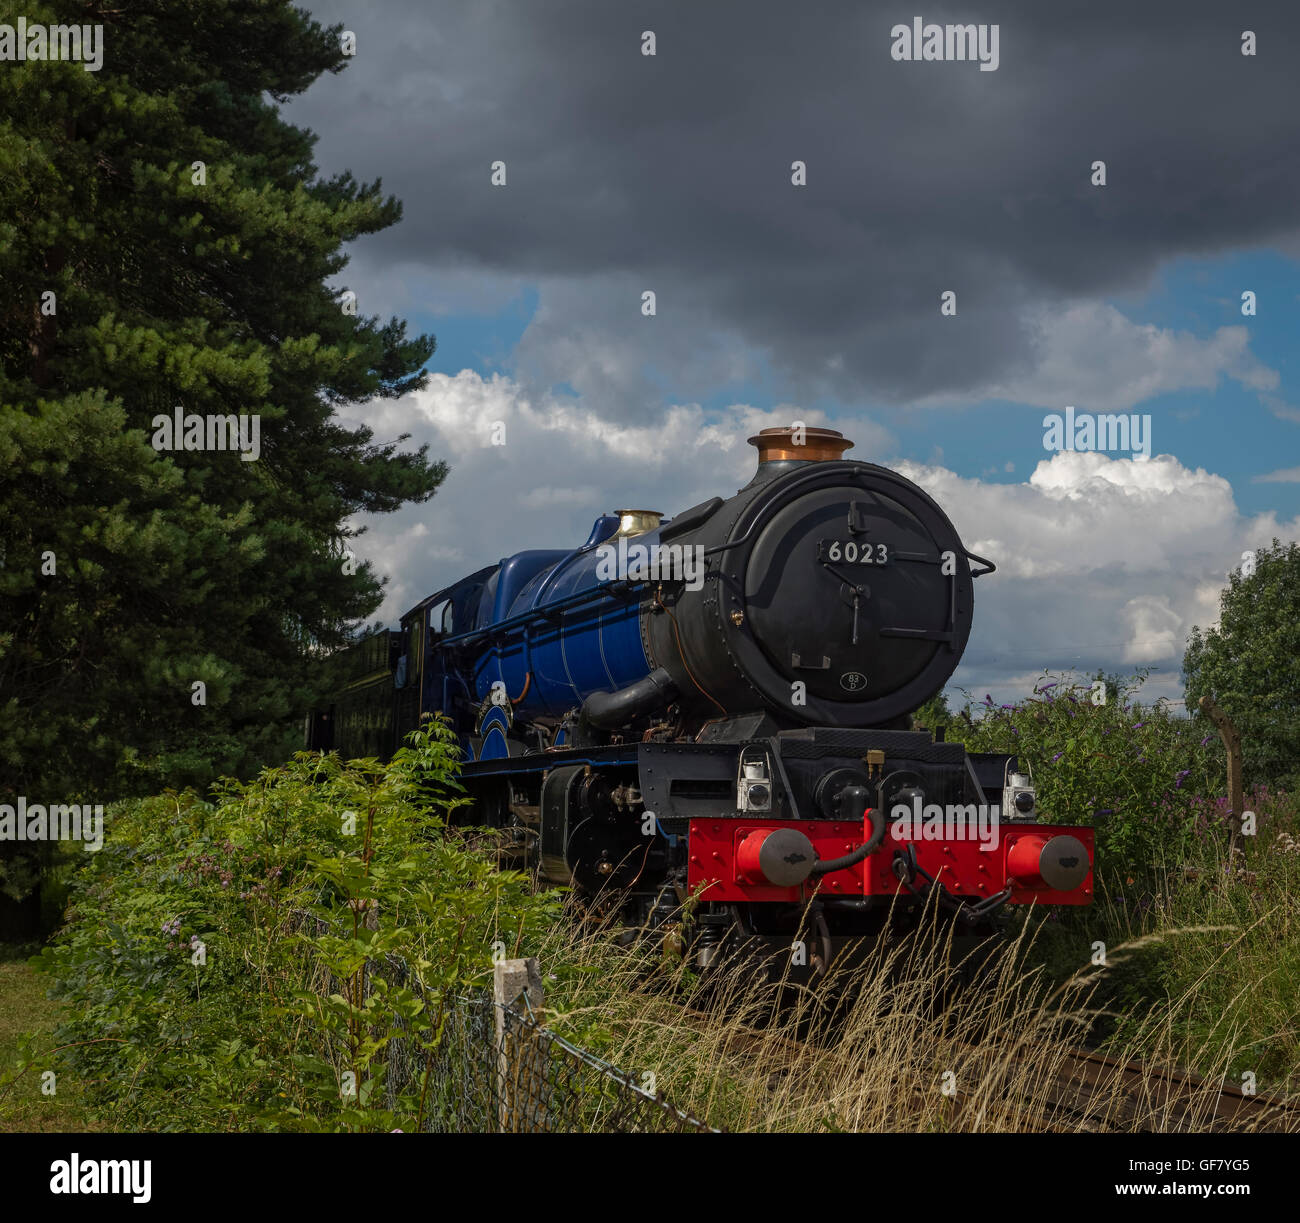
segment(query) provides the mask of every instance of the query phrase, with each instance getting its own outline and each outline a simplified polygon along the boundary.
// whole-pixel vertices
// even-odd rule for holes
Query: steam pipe
[[[678,695],[678,688],[667,671],[660,667],[643,678],[617,691],[591,693],[582,704],[582,716],[591,724],[604,729],[617,729],[634,718],[665,706]]]

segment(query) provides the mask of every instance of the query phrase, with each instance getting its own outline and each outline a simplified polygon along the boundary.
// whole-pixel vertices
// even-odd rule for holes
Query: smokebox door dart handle
[[[831,574],[850,587],[856,596],[869,597],[870,593],[869,588],[858,582],[851,576],[846,576],[833,562],[822,561],[822,563]]]
[[[869,588],[841,572],[834,563],[823,560],[822,563],[827,571],[847,585],[852,592],[853,602],[853,614],[851,634],[851,644],[856,647],[859,642],[859,622],[860,598],[870,598],[870,592]]]

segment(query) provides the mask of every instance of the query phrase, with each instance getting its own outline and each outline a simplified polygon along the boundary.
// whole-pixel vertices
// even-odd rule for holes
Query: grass
[[[1300,821],[1294,800],[1287,801],[1229,861],[1223,841],[1204,841],[1187,861],[1166,863],[1153,884],[1123,878],[1100,890],[1094,906],[1034,921],[1039,960],[1054,979],[1061,980],[1075,971],[1097,941],[1112,949],[1128,943],[1129,949],[1118,961],[1112,954],[1099,984],[1097,1036],[1136,1040],[1148,1016],[1163,1015],[1176,1020],[1185,1047],[1184,1065],[1207,1076],[1226,1064],[1232,1081],[1240,1084],[1242,1073],[1254,1074],[1259,1092],[1300,1093],[1300,850],[1293,837]]]
[[[1195,990],[1169,997],[1111,1035],[1104,1048],[1116,1064],[1090,1067],[1095,1079],[1084,1087],[1061,1091],[1060,1076],[1077,1065],[1070,1052],[1088,1044],[1107,1018],[1102,984],[1107,973],[1158,946],[1226,934],[1203,926],[1166,930],[1112,946],[1106,970],[1088,963],[1059,983],[1045,971],[1029,925],[982,957],[974,981],[948,936],[932,935],[878,943],[867,965],[817,991],[757,982],[751,968],[736,971],[707,989],[687,969],[612,950],[608,941],[593,934],[550,954],[588,962],[592,971],[562,985],[546,1002],[551,1024],[638,1078],[648,1071],[671,1103],[728,1130],[774,1132],[1082,1132],[1101,1127],[1130,1132],[1204,1128],[1213,1117],[1222,1082],[1231,1082],[1233,1054],[1239,1052],[1240,1018],[1230,1013],[1209,1033],[1193,1025]],[[1155,1067],[1199,1066],[1207,1078],[1176,1099],[1154,1082]],[[1150,1070],[1136,1105],[1133,1079],[1122,1066],[1139,1057]],[[840,1002],[829,1006],[827,995],[838,991]],[[1300,1113],[1287,1122],[1300,1127]]]
[[[1229,859],[1220,829],[1210,827],[1188,856],[1169,860],[1150,876],[1114,878],[1089,909],[1020,914],[975,973],[943,934],[881,939],[852,973],[815,991],[757,981],[752,965],[706,983],[657,941],[624,951],[600,924],[566,923],[512,942],[510,955],[537,954],[548,977],[548,1025],[639,1079],[648,1071],[668,1100],[717,1126],[743,1131],[957,1132],[1176,1128],[1209,1118],[1221,1084],[1239,1084],[1251,1073],[1261,1094],[1300,1095],[1300,802],[1280,795],[1261,812],[1259,833]],[[20,1057],[20,1032],[36,1033],[36,1048],[49,1048],[61,1007],[44,996],[48,982],[19,959],[0,962],[0,1082]],[[1058,1086],[1071,1049],[1100,1046],[1121,1064],[1137,1057],[1152,1067],[1190,1067],[1206,1080],[1185,1099],[1171,1102],[1153,1084],[1145,1104],[1133,1108],[1133,1082],[1104,1070],[1086,1087],[1087,1108]],[[49,1098],[34,1071],[0,1092],[0,1132],[85,1130],[91,1116],[66,1072]],[[231,1019],[246,1033],[247,1021],[238,1010]],[[124,905],[136,896],[124,882]]]
[[[51,1032],[61,1016],[61,1004],[46,997],[49,980],[33,971],[23,958],[0,958],[0,1078],[15,1071],[22,1052],[22,1039],[27,1033],[35,1036],[35,1050],[48,1050],[52,1045]],[[43,1132],[85,1132],[96,1128],[86,1113],[77,1083],[65,1075],[54,1081],[54,1095],[43,1094],[41,1077],[34,1071],[21,1076],[7,1088],[0,1084],[0,1133]]]

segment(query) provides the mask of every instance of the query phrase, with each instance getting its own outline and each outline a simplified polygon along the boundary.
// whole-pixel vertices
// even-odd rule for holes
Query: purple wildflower
[[[1057,752],[1052,758],[1052,763],[1054,763],[1061,758],[1061,756],[1065,753],[1061,752]]]

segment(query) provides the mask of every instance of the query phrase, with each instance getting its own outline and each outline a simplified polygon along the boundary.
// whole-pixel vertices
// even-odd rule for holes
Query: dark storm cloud
[[[1164,259],[1295,238],[1300,224],[1300,117],[1296,105],[1300,7],[1290,3],[920,3],[596,3],[396,2],[311,5],[320,21],[340,21],[358,33],[358,58],[340,78],[325,78],[288,115],[319,132],[321,166],[381,176],[406,204],[402,225],[359,246],[357,271],[373,278],[415,266],[530,279],[542,286],[542,316],[521,346],[520,361],[558,379],[597,351],[580,390],[609,389],[651,364],[722,382],[729,350],[762,355],[797,393],[906,400],[1013,382],[1040,358],[1026,310],[1140,286]],[[890,59],[890,27],[919,15],[927,21],[999,24],[999,69],[983,73],[975,63],[900,63]],[[648,323],[638,313],[643,288],[658,293],[659,317]],[[940,318],[939,294],[957,292],[959,316]],[[509,187],[489,185],[490,162],[508,163]],[[1241,30],[1257,31],[1259,55],[1241,56]],[[793,160],[808,162],[808,187],[790,185]],[[1090,164],[1105,160],[1109,186],[1090,186]],[[656,32],[657,55],[640,55],[641,31]]]

